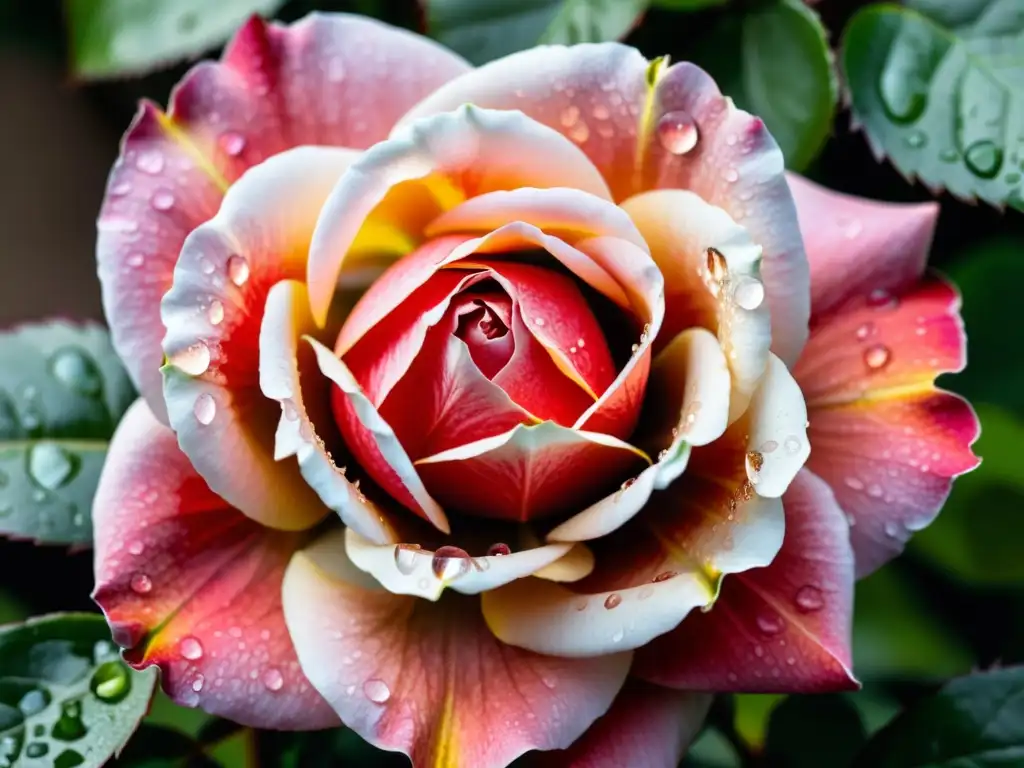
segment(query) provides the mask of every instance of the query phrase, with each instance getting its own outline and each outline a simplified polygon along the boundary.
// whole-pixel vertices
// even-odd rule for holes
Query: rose
[[[853,580],[883,563],[936,514],[954,476],[974,466],[975,419],[967,403],[933,387],[936,374],[963,366],[963,337],[954,290],[922,274],[936,207],[885,205],[837,195],[784,172],[781,154],[760,120],[736,109],[694,65],[649,61],[622,45],[538,48],[475,69],[426,40],[357,17],[320,15],[287,27],[247,23],[219,62],[198,64],[173,93],[168,114],[144,103],[124,142],[99,220],[98,256],[105,308],[115,343],[142,394],[115,434],[95,504],[97,598],[131,664],[158,664],[173,699],[259,728],[314,729],[344,722],[372,743],[409,754],[416,765],[502,766],[529,749],[547,750],[553,765],[675,765],[707,708],[710,693],[722,691],[820,691],[854,687],[848,644]]]

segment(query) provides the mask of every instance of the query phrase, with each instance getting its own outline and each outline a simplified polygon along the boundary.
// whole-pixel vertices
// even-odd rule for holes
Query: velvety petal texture
[[[281,609],[281,586],[285,568],[294,551],[304,544],[304,537],[263,528],[212,493],[177,446],[173,432],[159,423],[141,399],[128,410],[113,439],[94,503],[95,551],[95,589],[92,595],[107,616],[116,642],[126,648],[126,659],[136,668],[159,665],[164,689],[177,702],[254,727],[307,730],[337,725],[337,718],[301,672]]]
[[[462,59],[422,37],[361,17],[341,14],[313,14],[292,26],[281,26],[253,18],[228,45],[220,63],[204,62],[195,66],[172,93],[167,113],[145,101],[123,140],[120,156],[112,171],[98,222],[97,258],[105,311],[115,347],[140,391],[161,420],[165,420],[160,372],[162,328],[159,301],[171,284],[174,267],[186,235],[216,213],[225,191],[246,169],[284,150],[304,144],[332,145],[363,149],[384,138],[404,111],[446,81],[470,69]],[[389,95],[385,101],[375,97],[384,90]]]

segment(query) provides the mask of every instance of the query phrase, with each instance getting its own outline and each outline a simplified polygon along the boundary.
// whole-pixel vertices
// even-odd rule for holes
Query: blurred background
[[[1024,661],[1024,340],[1021,304],[1024,288],[1024,213],[984,202],[966,203],[907,180],[890,162],[878,161],[844,107],[841,79],[821,129],[820,152],[798,133],[786,146],[789,165],[833,189],[887,201],[940,201],[942,211],[930,263],[960,286],[969,341],[969,368],[939,383],[972,399],[985,429],[976,449],[985,461],[977,472],[960,480],[938,521],[912,541],[905,555],[858,585],[854,645],[855,670],[866,686],[857,694],[822,698],[742,696],[716,704],[712,724],[687,761],[704,766],[738,765],[744,750],[771,755],[771,765],[839,766],[837,743],[862,741],[904,706],[953,675]],[[425,9],[412,0],[221,2],[226,18],[207,26],[203,2],[0,0],[0,327],[53,316],[102,320],[94,259],[95,222],[109,169],[140,96],[165,104],[169,90],[196,56],[216,53],[225,36],[255,9],[282,19],[296,19],[313,9],[354,10],[422,31],[426,23],[476,61],[535,43],[541,35],[513,20],[499,43],[483,32],[468,40],[451,15],[472,5],[470,0]],[[627,23],[609,21],[634,0],[596,2],[594,35],[624,38],[650,57],[666,54],[703,63],[742,106],[755,100],[751,86],[750,36],[762,34],[779,45],[784,65],[800,72],[800,29],[791,33],[776,5],[794,14],[790,3],[662,1]],[[0,623],[57,610],[91,610],[91,553],[0,540]],[[813,6],[833,48],[852,15],[865,3],[823,0]],[[138,34],[139,20],[166,11],[152,62],[140,57],[138,45],[116,45],[119,34]],[[203,714],[179,709],[161,698],[150,720],[194,733],[210,726]],[[251,737],[224,730],[216,738],[224,764],[242,765],[253,749]],[[338,733],[331,749],[361,766],[391,763],[362,749],[350,734]],[[816,727],[805,734],[800,754],[789,754],[786,739],[774,735],[805,727],[804,710],[813,708]],[[504,6],[530,6],[547,26],[564,2],[511,0]],[[472,13],[498,12],[501,0],[479,0]],[[1016,86],[1016,115],[1024,114],[1024,93]],[[817,117],[799,114],[788,119],[799,127]]]

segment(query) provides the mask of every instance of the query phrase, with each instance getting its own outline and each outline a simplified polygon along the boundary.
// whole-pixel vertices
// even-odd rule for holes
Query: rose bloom
[[[955,476],[975,466],[976,419],[966,402],[933,386],[935,376],[964,366],[964,339],[955,290],[923,272],[938,207],[876,203],[837,194],[784,172],[783,156],[761,120],[737,109],[699,67],[653,60],[619,44],[539,47],[475,68],[427,39],[356,16],[314,15],[288,27],[250,20],[217,63],[199,63],[173,91],[167,113],[144,102],[124,139],[99,218],[98,264],[112,339],[141,393],[115,434],[95,503],[95,597],[133,666],[160,665],[164,688],[175,701],[258,728],[309,730],[345,724],[369,742],[432,768],[504,766],[531,749],[555,766],[675,766],[718,691],[814,692],[855,688],[849,645],[854,580],[883,564],[937,514]]]

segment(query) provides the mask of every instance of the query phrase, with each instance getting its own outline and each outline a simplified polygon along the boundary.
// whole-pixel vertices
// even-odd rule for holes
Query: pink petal
[[[636,675],[651,682],[690,691],[813,692],[854,689],[859,686],[851,671],[850,643],[853,591],[853,557],[847,534],[846,521],[827,485],[807,470],[799,475],[784,498],[787,531],[782,549],[770,565],[732,576],[724,580],[720,597],[710,612],[693,615],[675,630],[638,652]]]
[[[161,304],[162,321],[167,330],[163,345],[170,363],[165,370],[165,393],[170,423],[177,433],[181,447],[213,490],[246,514],[269,526],[295,530],[310,527],[327,511],[294,464],[273,461],[274,432],[280,408],[259,389],[259,332],[268,291],[279,280],[303,276],[306,251],[320,205],[355,154],[349,150],[308,146],[280,154],[251,170],[229,190],[217,215],[197,228],[186,240],[175,269],[173,285]]]
[[[603,434],[584,432],[546,421],[536,425],[520,425],[505,433],[420,459],[415,463],[425,485],[446,508],[479,517],[490,517],[524,522],[583,505],[608,491],[644,463],[644,455],[628,444]]]
[[[939,211],[938,203],[900,204],[878,202],[832,191],[790,172],[787,177],[796,205],[810,268],[812,314],[819,318],[841,308],[846,302],[876,291],[902,293],[916,282],[924,270]]]
[[[340,535],[333,534],[295,557],[287,571],[283,593],[286,614],[304,669],[346,724],[374,745],[408,754],[414,765],[504,766],[529,749],[561,749],[570,746],[610,705],[628,673],[629,653],[593,659],[569,660],[539,656],[503,645],[486,631],[476,599],[451,595],[439,604],[383,592],[346,559]]]
[[[105,311],[115,347],[137,386],[161,420],[166,420],[160,376],[162,327],[158,301],[170,286],[175,262],[187,233],[215,214],[224,192],[246,169],[276,153],[305,143],[365,148],[385,137],[397,118],[413,103],[469,67],[460,58],[423,38],[358,16],[314,15],[290,27],[268,25],[254,17],[227,47],[222,63],[204,62],[194,67],[172,93],[168,114],[144,101],[122,143],[121,154],[112,171],[98,223],[97,257]],[[385,101],[377,97],[383,88],[389,95]],[[364,51],[373,50],[372,66]]]
[[[616,202],[649,189],[687,189],[724,211],[750,231],[754,241],[764,246],[764,281],[772,319],[773,351],[788,364],[794,363],[806,338],[809,313],[808,270],[791,193],[785,181],[783,156],[761,120],[735,108],[706,73],[688,62],[666,67],[660,59],[650,63],[630,47],[610,43],[584,46],[545,46],[508,56],[465,74],[438,89],[403,117],[398,129],[426,116],[446,112],[464,103],[495,109],[517,110],[575,140],[606,179]],[[694,127],[684,137],[676,126]]]
[[[530,764],[532,768],[677,768],[694,738],[700,730],[712,702],[710,695],[672,690],[631,678],[623,687],[609,711],[602,717],[568,750],[538,754]]]
[[[308,730],[337,725],[337,718],[302,674],[281,611],[281,586],[286,564],[305,538],[261,527],[212,493],[177,447],[174,434],[156,420],[141,399],[127,411],[113,438],[94,503],[96,600],[106,615],[117,643],[127,648],[126,657],[136,669],[159,664],[164,688],[175,701],[254,727]]]
[[[808,399],[811,441],[815,448],[808,466],[831,485],[840,505],[849,517],[858,577],[866,575],[900,552],[910,535],[933,521],[948,494],[954,477],[978,466],[971,447],[981,428],[968,403],[933,386],[939,373],[962,370],[965,360],[965,342],[959,312],[959,298],[953,288],[940,280],[929,280],[903,296],[874,294],[844,303],[845,309],[816,325],[804,354],[794,371]]]
[[[589,160],[574,145],[555,132],[517,113],[497,112],[463,104],[458,110],[424,119],[393,132],[391,137],[364,153],[351,172],[342,179],[321,213],[321,222],[311,248],[307,283],[312,287],[311,302],[318,322],[324,317],[348,251],[367,218],[402,181],[438,186],[453,203],[488,192],[526,187],[575,187],[600,197],[608,198],[607,186]]]

